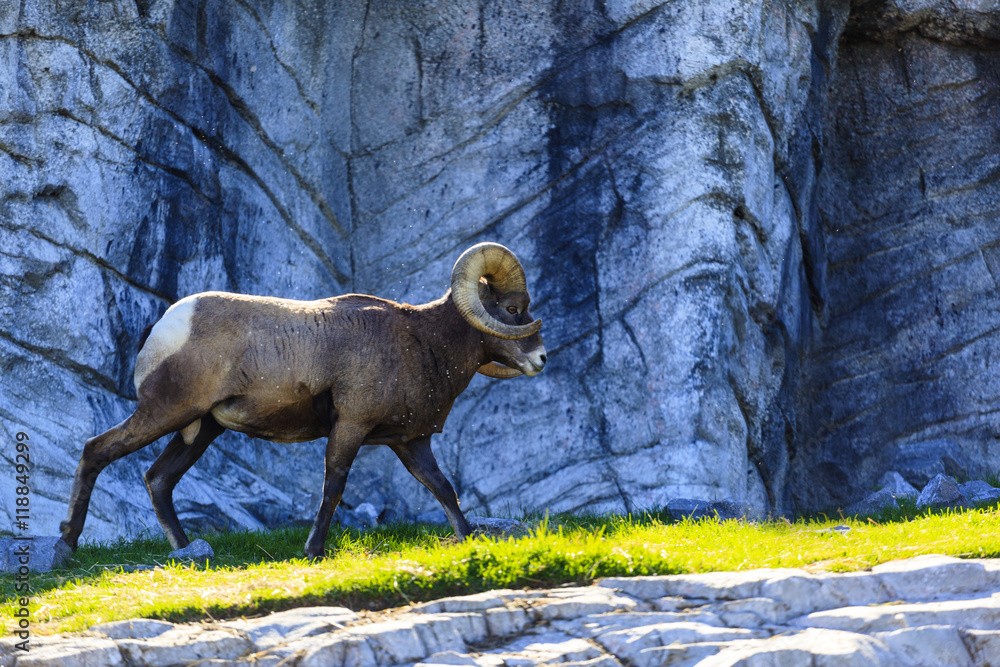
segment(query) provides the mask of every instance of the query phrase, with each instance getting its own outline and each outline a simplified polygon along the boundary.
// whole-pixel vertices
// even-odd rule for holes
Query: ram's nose
[[[541,372],[545,365],[547,358],[544,348],[539,348],[528,355],[528,361],[532,368],[533,372],[529,373],[528,374],[533,376]]]

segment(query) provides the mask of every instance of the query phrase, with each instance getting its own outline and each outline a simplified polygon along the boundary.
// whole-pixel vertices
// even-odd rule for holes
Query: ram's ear
[[[493,289],[485,279],[481,279],[479,283],[479,299],[481,303],[487,303],[496,298],[495,292]]]

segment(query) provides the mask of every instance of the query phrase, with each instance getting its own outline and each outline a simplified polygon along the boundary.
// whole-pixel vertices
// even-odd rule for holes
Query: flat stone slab
[[[865,572],[839,574],[791,569],[603,579],[590,586],[528,591],[504,590],[448,598],[363,616],[339,607],[301,608],[258,618],[199,624],[173,624],[141,619],[102,624],[81,635],[32,638],[31,652],[16,651],[14,638],[0,639],[0,667],[42,664],[77,665],[159,665],[196,663],[208,667],[228,665],[300,667],[343,664],[361,667],[461,665],[489,667],[560,664],[599,667],[682,665],[990,665],[1000,664],[1000,559],[970,560],[931,555],[883,564]]]
[[[358,616],[351,610],[340,607],[313,607],[288,610],[262,617],[224,622],[219,626],[234,630],[243,634],[259,649],[269,648],[303,638],[338,630],[358,620]]]

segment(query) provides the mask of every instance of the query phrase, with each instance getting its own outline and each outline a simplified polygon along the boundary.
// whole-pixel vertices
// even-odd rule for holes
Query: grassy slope
[[[327,545],[333,556],[312,564],[300,557],[307,529],[207,536],[218,557],[210,567],[172,564],[150,571],[122,572],[121,565],[162,562],[169,548],[164,539],[82,546],[70,568],[32,576],[32,631],[34,635],[85,629],[94,623],[142,616],[177,621],[230,618],[307,605],[331,605],[376,609],[444,596],[500,588],[545,587],[568,583],[583,584],[603,576],[667,574],[774,567],[809,567],[837,571],[862,569],[890,560],[928,553],[941,553],[965,557],[1000,557],[1000,507],[953,513],[920,514],[912,507],[870,520],[830,520],[819,518],[755,524],[732,521],[672,522],[655,513],[636,517],[566,517],[538,522],[531,536],[500,541],[479,538],[459,543],[447,537],[451,531],[437,527],[402,525],[384,527],[364,533],[332,530]],[[0,615],[9,619],[13,610],[13,577],[0,575],[4,598]],[[846,533],[830,530],[837,524],[852,526]]]

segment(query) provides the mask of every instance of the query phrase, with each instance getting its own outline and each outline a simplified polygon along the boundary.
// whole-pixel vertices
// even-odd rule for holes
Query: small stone
[[[961,507],[970,505],[968,498],[962,492],[953,478],[943,474],[938,474],[928,482],[917,499],[916,504],[917,508],[929,507],[936,509]]]
[[[910,498],[914,499],[919,495],[919,491],[912,485],[904,479],[902,475],[895,471],[888,471],[882,475],[878,483],[880,489],[886,489],[892,492],[895,498]]]
[[[1000,498],[1000,488],[994,487],[982,480],[974,480],[969,482],[959,485],[959,489],[969,500],[973,504],[984,504],[997,502]]]
[[[380,663],[394,664],[414,660],[418,660],[431,653],[436,653],[438,648],[446,648],[435,646],[427,646],[423,641],[420,634],[412,623],[399,620],[393,620],[360,629],[374,650],[376,657],[382,658],[384,656],[389,659],[379,659]]]
[[[14,572],[23,566],[27,566],[31,572],[47,572],[54,568],[60,568],[65,566],[72,556],[72,551],[60,537],[50,536],[24,536],[0,539],[0,572]]]
[[[170,552],[167,557],[169,559],[187,561],[201,562],[214,559],[214,552],[210,545],[204,540],[199,538],[193,541],[186,547]]]
[[[707,605],[709,601],[705,599],[691,598],[673,595],[661,597],[653,602],[653,606],[657,611],[674,612],[687,610]]]

